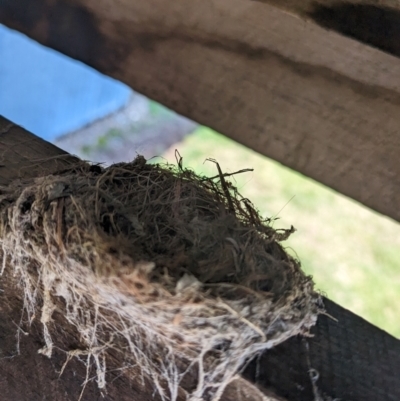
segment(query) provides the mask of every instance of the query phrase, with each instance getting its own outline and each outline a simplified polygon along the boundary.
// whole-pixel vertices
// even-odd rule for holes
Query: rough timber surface
[[[321,315],[313,331],[314,337],[308,339],[294,338],[265,353],[257,360],[250,362],[243,374],[244,379],[238,379],[227,390],[221,401],[271,401],[276,400],[299,401],[324,401],[338,399],[345,401],[394,401],[400,399],[400,341],[330,301],[325,300],[328,313],[336,318],[338,322]],[[86,373],[84,365],[72,359],[61,376],[59,373],[66,359],[65,353],[57,349],[52,360],[36,352],[44,345],[41,324],[35,321],[31,327],[21,323],[21,296],[14,286],[13,277],[7,273],[0,278],[0,392],[2,401],[38,401],[44,399],[66,401],[74,401],[78,399]],[[3,157],[0,172],[0,182],[4,185],[14,178],[29,178],[44,173],[48,174],[66,166],[70,161],[65,153],[6,120],[0,118],[0,153]],[[87,384],[82,400],[153,400],[153,387],[147,382],[131,382],[118,370],[113,371],[112,367],[118,367],[118,356],[109,354],[110,379],[106,394],[101,394],[94,379]],[[63,331],[63,316],[55,315],[54,331],[66,350],[79,348],[79,340],[74,335]],[[319,378],[314,389],[309,374],[310,369],[317,371]],[[18,332],[21,343],[19,355],[16,348]],[[16,166],[32,166],[33,160],[37,170],[30,168],[22,169]],[[257,391],[255,385],[268,397],[264,400]],[[324,398],[317,398],[315,391],[319,392]]]
[[[325,27],[394,55],[400,56],[400,3],[396,0],[349,0],[345,1],[341,0],[253,0],[255,1],[264,2],[283,9],[302,18],[313,21],[319,25]]]
[[[239,142],[329,186],[380,212],[400,221],[400,164],[397,157],[400,152],[400,60],[396,57],[400,41],[397,2],[389,0],[339,2],[331,0],[306,1],[248,0],[146,0],[5,0],[0,3],[0,23],[19,30],[46,45],[60,51],[126,83],[136,90],[197,121],[213,128]]]
[[[394,401],[400,399],[400,341],[381,330],[349,311],[326,299],[324,301],[328,314],[336,318],[337,322],[326,316],[320,316],[317,325],[312,331],[313,337],[307,339],[295,337],[263,354],[261,358],[250,365],[244,376],[251,381],[271,389],[288,400],[299,401],[332,401],[336,400],[347,401]],[[310,369],[314,369],[319,378],[313,388],[309,373]],[[318,395],[314,392],[318,390]]]
[[[19,126],[0,116],[0,185],[6,185],[11,181],[20,178],[28,178],[42,175],[50,171],[58,170],[66,167],[77,159],[51,144],[28,132]]]

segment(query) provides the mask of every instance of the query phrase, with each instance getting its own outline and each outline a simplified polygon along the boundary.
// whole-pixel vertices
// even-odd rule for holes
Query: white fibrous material
[[[56,339],[52,337],[50,324],[55,309],[61,311],[83,345],[88,364],[95,363],[99,388],[107,385],[107,353],[110,348],[124,353],[121,363],[139,367],[143,375],[150,379],[164,400],[176,400],[184,376],[191,375],[196,385],[187,391],[188,400],[219,400],[226,386],[249,359],[297,334],[307,334],[322,309],[320,296],[313,288],[313,281],[303,273],[298,262],[287,254],[280,244],[293,230],[274,231],[267,220],[262,219],[248,200],[242,198],[222,174],[212,179],[201,177],[181,167],[149,165],[141,156],[131,163],[115,165],[105,169],[81,164],[62,172],[28,181],[19,181],[2,189],[0,198],[1,240],[4,261],[3,269],[14,269],[24,295],[24,310],[30,320],[40,317],[46,346],[39,351],[50,357]],[[67,350],[70,357],[82,356],[82,347],[78,350]]]

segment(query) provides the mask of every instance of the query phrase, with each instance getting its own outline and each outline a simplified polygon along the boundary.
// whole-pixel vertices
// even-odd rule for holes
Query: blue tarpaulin
[[[39,136],[50,141],[61,135],[78,129],[92,122],[113,112],[127,104],[132,91],[126,85],[103,75],[91,68],[79,62],[73,60],[57,52],[42,46],[23,35],[0,25],[0,114]]]

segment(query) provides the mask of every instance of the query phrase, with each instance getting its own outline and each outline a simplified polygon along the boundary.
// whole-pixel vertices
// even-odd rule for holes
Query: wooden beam
[[[52,171],[61,170],[77,160],[78,159],[68,154],[64,151],[32,134],[15,124],[0,116],[0,185],[6,185],[13,180],[39,176]]]
[[[305,0],[301,1],[297,0],[253,0],[272,5],[285,10],[295,15],[301,16],[303,18],[307,18],[318,12],[322,8],[332,10],[332,17],[334,16],[333,10],[338,9],[341,7],[353,7],[353,10],[370,9],[372,10],[373,8],[383,10],[397,11],[400,10],[400,3],[396,0]],[[379,18],[379,13],[375,14],[375,18]],[[373,29],[377,27],[369,27]]]
[[[326,311],[339,321],[321,315],[310,339],[294,338],[267,352],[259,359],[250,363],[244,372],[227,390],[221,401],[234,401],[238,399],[238,390],[243,396],[242,401],[268,401],[320,401],[315,394],[345,401],[394,401],[400,399],[400,341],[325,298]],[[20,332],[17,324],[21,318],[22,298],[14,284],[12,274],[0,276],[0,391],[2,401],[43,401],[44,394],[51,399],[62,401],[76,401],[82,389],[81,384],[85,379],[85,367],[76,360],[71,361],[60,378],[58,374],[65,361],[66,355],[57,348],[52,360],[36,353],[43,345],[41,322],[35,321],[31,327],[22,327]],[[2,166],[0,170],[0,182],[5,185],[15,178],[24,179],[51,173],[68,166],[77,160],[64,152],[6,120],[0,117],[0,150]],[[153,388],[149,394],[144,385],[128,380],[118,369],[122,362],[112,353],[109,357],[109,385],[103,400],[153,400]],[[66,332],[63,317],[56,313],[54,328],[63,350],[75,349],[80,342],[74,333]],[[94,381],[90,381],[85,391],[82,401],[100,399],[101,395]],[[318,381],[313,384],[309,374],[311,368],[320,375]],[[21,341],[19,355],[16,351],[16,335],[19,331]]]
[[[136,90],[197,121],[213,128],[239,142],[335,189],[400,222],[400,164],[397,159],[400,152],[400,59],[379,50],[318,26],[316,22],[302,20],[296,16],[309,14],[310,1],[287,1],[282,3],[293,15],[260,1],[244,0],[146,0],[3,0],[0,4],[0,22],[25,33],[42,43],[90,65],[126,83]],[[324,6],[338,3],[320,0],[316,5]],[[394,1],[386,0],[373,3],[391,5]],[[392,39],[400,44],[400,34]]]
[[[320,316],[317,325],[312,331],[314,337],[307,339],[295,337],[263,354],[259,360],[252,363],[244,373],[245,378],[261,386],[265,386],[290,401],[332,401],[336,400],[349,401],[396,401],[400,399],[400,341],[326,298],[324,301],[328,314],[336,318],[337,322],[326,316]],[[313,385],[310,375],[310,369],[318,378]]]
[[[302,1],[298,0],[255,0],[281,8],[293,14],[305,19],[310,20],[324,27],[328,28],[397,56],[400,56],[400,3],[396,0],[306,0]]]

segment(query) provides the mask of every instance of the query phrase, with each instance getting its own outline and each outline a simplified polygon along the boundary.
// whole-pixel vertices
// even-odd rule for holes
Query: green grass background
[[[293,225],[298,231],[283,245],[301,261],[303,269],[314,277],[317,287],[331,299],[361,316],[397,337],[400,337],[400,225],[325,187],[207,128],[202,127],[162,156],[170,162],[175,162],[174,148],[178,149],[183,158],[184,166],[207,175],[217,175],[215,164],[203,161],[208,158],[216,158],[224,172],[232,172],[246,168],[254,168],[254,172],[241,174],[234,177],[234,181],[242,195],[249,198],[265,217],[278,217],[273,226],[277,228],[287,228]]]

